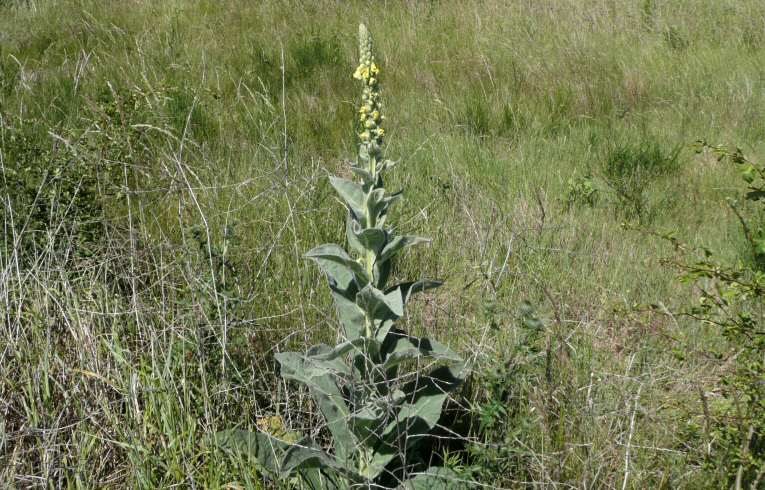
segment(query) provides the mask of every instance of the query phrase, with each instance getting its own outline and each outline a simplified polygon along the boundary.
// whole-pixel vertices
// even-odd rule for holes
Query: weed
[[[491,112],[484,96],[481,90],[473,89],[465,96],[463,111],[460,118],[460,122],[466,129],[470,133],[480,137],[488,136],[491,130]]]
[[[330,181],[348,210],[346,236],[354,257],[335,244],[320,245],[306,254],[327,275],[342,327],[342,342],[333,348],[325,344],[314,346],[305,354],[290,352],[277,354],[283,378],[301,383],[308,388],[324,418],[331,436],[333,453],[326,453],[321,445],[310,437],[289,441],[272,432],[225,431],[217,436],[220,443],[234,450],[242,450],[255,456],[263,469],[282,478],[297,478],[306,485],[326,488],[348,488],[352,486],[398,487],[400,483],[417,488],[435,485],[460,488],[448,468],[427,467],[432,455],[418,453],[419,446],[438,422],[447,394],[458,386],[465,375],[465,365],[457,353],[434,341],[410,335],[394,326],[413,294],[440,286],[438,281],[412,281],[389,286],[393,257],[409,247],[429,241],[419,237],[396,234],[393,229],[385,226],[391,205],[400,198],[400,193],[388,194],[383,186],[383,174],[395,164],[382,158],[384,116],[379,83],[380,70],[375,61],[370,34],[363,23],[359,29],[360,63],[353,76],[364,84],[359,112],[359,156],[351,170],[360,177],[360,183],[333,176]]]
[[[710,401],[706,390],[701,391],[705,426],[704,437],[708,448],[705,467],[721,488],[760,488],[765,481],[765,356],[765,318],[762,313],[765,296],[765,277],[759,269],[745,262],[731,265],[720,262],[711,250],[694,250],[672,236],[666,236],[683,255],[681,260],[668,260],[668,264],[680,271],[682,280],[695,282],[699,288],[700,295],[698,305],[682,312],[697,321],[707,323],[719,329],[727,344],[718,349],[708,349],[708,354],[724,365],[714,390],[719,390],[721,397]],[[747,187],[746,197],[761,207],[765,194],[765,166],[746,159],[740,149],[730,150],[720,146],[713,147],[701,142],[698,151],[709,149],[723,159],[741,167]],[[756,256],[760,256],[763,242],[759,235],[753,235],[749,217],[738,211],[742,229]],[[696,260],[686,257],[695,253]]]
[[[585,205],[591,207],[595,206],[599,198],[599,192],[591,175],[585,175],[568,179],[565,193],[566,205],[569,209],[577,205]]]
[[[532,395],[534,379],[544,372],[544,322],[538,318],[530,304],[524,303],[513,328],[517,329],[516,340],[502,352],[496,353],[486,368],[477,373],[474,382],[481,387],[482,399],[473,410],[477,419],[474,436],[480,441],[467,447],[470,457],[469,473],[479,481],[490,482],[499,475],[513,475],[517,479],[528,467],[528,452],[518,445],[518,441],[536,423],[528,401]],[[502,320],[495,305],[488,304],[485,308],[485,318],[494,329],[501,328]]]
[[[289,2],[235,2],[236,8],[220,8],[220,2],[196,1],[0,0],[0,320],[0,487],[105,488],[270,488],[275,482],[252,461],[209,444],[211,436],[225,427],[261,430],[285,439],[309,436],[332,455],[331,435],[307,388],[279,377],[276,354],[339,341],[322,273],[303,259],[303,252],[320,243],[344,243],[343,224],[326,172],[352,178],[339,155],[351,155],[359,116],[344,61],[355,48],[354,37],[343,34],[350,18],[375,17],[375,31],[386,55],[386,105],[397,121],[386,150],[413,171],[386,173],[386,189],[407,188],[406,206],[397,207],[396,232],[431,236],[435,253],[418,247],[398,256],[391,278],[444,277],[445,286],[410,303],[397,326],[416,336],[445,339],[477,364],[477,376],[494,394],[471,382],[438,424],[472,419],[485,402],[486,430],[480,433],[477,417],[468,440],[448,435],[447,467],[481,470],[482,484],[504,488],[703,488],[724,486],[703,470],[712,427],[723,427],[728,393],[716,382],[726,365],[707,352],[728,352],[720,329],[685,316],[634,315],[628,305],[659,302],[672,312],[698,304],[696,292],[659,264],[667,243],[622,231],[627,214],[602,173],[608,151],[648,133],[666,149],[700,136],[737,140],[756,161],[763,159],[762,27],[765,5],[761,0],[668,2],[635,0],[587,2],[467,2]],[[758,269],[738,219],[723,199],[737,192],[732,169],[705,156],[686,169],[657,177],[645,186],[648,222],[675,229],[678,239],[713,250],[720,263]],[[526,332],[512,313],[526,298],[549,318],[523,371],[508,369]],[[566,206],[566,180],[591,175],[599,202]],[[757,236],[759,204],[740,198],[736,207]],[[483,104],[485,117],[470,130],[465,112],[472,96]],[[672,25],[691,43],[685,50],[670,48],[663,34]],[[730,457],[709,460],[721,475],[739,471]],[[481,312],[487,294],[496,308],[494,328]],[[440,466],[441,447],[417,449]],[[704,387],[712,418],[707,426],[698,387]],[[236,237],[226,239],[226,228],[235,222]],[[460,448],[477,445],[475,459]]]
[[[656,141],[646,141],[636,145],[619,145],[610,150],[604,161],[602,169],[604,181],[617,197],[618,207],[627,218],[636,218],[641,222],[649,222],[657,211],[649,200],[648,192],[653,183],[677,171],[679,167],[680,146],[667,150]]]

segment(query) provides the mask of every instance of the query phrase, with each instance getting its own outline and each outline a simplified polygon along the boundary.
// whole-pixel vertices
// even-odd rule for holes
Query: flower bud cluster
[[[384,131],[382,124],[384,117],[382,113],[382,104],[379,85],[379,69],[375,63],[371,37],[365,25],[361,24],[359,28],[359,64],[353,76],[364,83],[361,104],[359,111],[359,119],[361,147],[360,154],[365,159],[372,158],[379,159],[383,142]]]

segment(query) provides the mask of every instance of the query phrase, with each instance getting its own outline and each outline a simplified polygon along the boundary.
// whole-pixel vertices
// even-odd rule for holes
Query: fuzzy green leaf
[[[382,472],[386,465],[404,449],[410,448],[418,443],[434,428],[440,416],[444,402],[448,394],[461,384],[464,375],[462,371],[464,366],[460,365],[453,367],[439,367],[428,374],[419,376],[402,390],[407,394],[405,401],[401,403],[395,419],[389,423],[382,435],[381,441],[376,448],[369,471],[373,473]]]
[[[355,174],[361,177],[365,187],[370,188],[374,183],[375,185],[375,180],[371,172],[362,167],[356,166],[352,166],[351,169]]]
[[[376,338],[380,343],[384,343],[390,331],[395,324],[395,318],[388,319],[376,322]]]
[[[382,249],[387,248],[386,242],[387,240],[387,234],[384,230],[377,228],[366,228],[356,235],[358,241],[363,247],[366,250],[374,252],[375,255],[379,255]]]
[[[400,288],[404,304],[407,304],[412,295],[418,292],[422,292],[439,287],[444,284],[443,282],[434,280],[418,280],[420,281],[415,281],[398,284],[387,289],[386,288],[386,293]]]
[[[315,261],[319,266],[330,278],[333,286],[343,291],[347,291],[354,282],[362,287],[369,283],[369,278],[361,265],[350,257],[339,245],[333,244],[326,244],[314,248],[305,255],[308,258]]]
[[[301,471],[309,470],[314,468],[323,469],[333,469],[341,475],[356,481],[359,480],[358,476],[344,463],[334,458],[326,453],[311,439],[306,437],[296,444],[290,446],[285,453],[283,459],[280,473],[282,477],[286,477],[291,476]]]
[[[362,407],[351,415],[349,420],[349,424],[357,439],[361,445],[369,447],[377,443],[376,433],[384,421],[384,414],[381,409],[370,404]]]
[[[391,318],[398,318],[403,316],[403,304],[399,290],[394,290],[387,294],[370,285],[366,285],[356,296],[356,302],[360,308],[366,311],[368,318],[376,320],[385,320]]]
[[[385,246],[380,256],[379,261],[385,261],[389,259],[398,252],[406,248],[422,243],[431,243],[430,239],[421,237],[405,235],[396,236],[389,241]]]
[[[385,188],[378,188],[373,190],[368,194],[366,204],[367,212],[367,216],[374,217],[373,223],[377,223],[379,217],[384,214],[385,206]]]
[[[262,432],[254,432],[243,430],[225,430],[215,434],[215,439],[218,445],[227,450],[244,454],[257,459],[260,469],[271,474],[279,474],[279,463],[284,453],[289,446],[288,442],[282,441]]]
[[[365,214],[365,194],[362,188],[358,183],[341,178],[339,177],[331,176],[329,177],[331,185],[332,185],[348,207],[360,221]]]
[[[349,213],[346,222],[346,236],[348,243],[352,250],[356,251],[358,253],[363,253],[364,249],[363,245],[359,241],[357,235],[362,229],[358,222],[351,213]]]
[[[363,335],[365,331],[365,312],[357,305],[355,301],[348,298],[339,292],[333,292],[339,318],[344,331],[344,337],[349,340],[353,340]]]
[[[374,342],[374,340],[362,337],[354,339],[346,341],[339,344],[335,347],[329,350],[323,350],[312,355],[312,359],[316,361],[333,361],[355,349],[363,353],[370,348],[369,344]]]
[[[466,490],[471,487],[471,482],[461,479],[453,470],[443,467],[431,467],[425,473],[420,473],[403,483],[404,490]]]
[[[389,369],[397,365],[406,360],[415,360],[423,358],[440,361],[445,361],[451,363],[463,363],[462,358],[455,352],[446,346],[430,339],[415,337],[396,332],[390,335],[383,346],[383,351],[385,356],[384,365],[384,369]]]
[[[332,349],[325,345],[319,345],[310,349],[307,356],[303,356],[295,352],[280,353],[275,356],[280,364],[282,377],[286,379],[292,379],[306,385],[317,402],[322,413],[333,436],[337,458],[343,462],[351,456],[355,443],[354,438],[347,426],[346,421],[350,414],[343,394],[336,382],[339,374],[350,375],[350,367],[340,359],[327,360],[315,359],[312,355],[327,355]]]

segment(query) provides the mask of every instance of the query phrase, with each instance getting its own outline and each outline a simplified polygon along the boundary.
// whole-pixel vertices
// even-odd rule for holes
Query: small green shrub
[[[501,476],[525,477],[530,453],[517,445],[517,439],[522,439],[533,433],[538,423],[529,400],[537,383],[545,369],[544,342],[545,326],[529,303],[523,303],[513,326],[517,333],[515,341],[492,354],[487,366],[474,374],[474,385],[480,386],[481,396],[473,408],[477,418],[468,450],[471,462],[466,471],[478,481],[502,485]],[[497,306],[489,303],[484,310],[484,315],[492,330],[496,331],[502,327]]]
[[[648,196],[651,185],[658,180],[676,171],[679,166],[680,146],[667,150],[654,140],[634,145],[619,145],[612,149],[606,157],[602,167],[602,173],[604,181],[616,196],[619,210],[629,219],[637,218],[641,223],[652,220],[654,210],[651,207]]]
[[[719,360],[721,372],[718,384],[712,391],[720,392],[720,397],[713,400],[702,394],[706,442],[705,467],[718,488],[761,488],[765,481],[765,378],[765,275],[757,265],[747,260],[732,265],[721,262],[710,249],[694,250],[672,236],[667,235],[678,251],[683,252],[682,259],[664,262],[680,271],[682,280],[697,284],[700,295],[698,304],[682,313],[692,319],[716,327],[727,342],[722,348],[708,348],[708,358]],[[721,158],[740,166],[747,189],[746,198],[761,208],[765,197],[765,165],[747,160],[739,149],[732,150],[700,142],[698,150],[711,150]],[[752,229],[760,230],[759,224],[751,224],[752,215],[742,210],[736,210],[744,233],[755,256],[761,256],[764,242],[760,232],[753,234]],[[762,217],[754,214],[755,223]],[[694,259],[687,258],[690,254],[696,254]]]
[[[16,118],[1,118],[6,124],[0,150],[4,154],[3,186],[6,199],[0,211],[4,223],[15,223],[25,230],[17,237],[10,233],[3,235],[7,249],[14,248],[13,240],[21,240],[17,248],[23,255],[48,248],[52,251],[64,250],[66,256],[77,256],[90,255],[102,234],[102,198],[99,188],[98,173],[108,173],[110,165],[102,159],[96,167],[90,165],[91,161],[83,157],[79,150],[85,150],[84,140],[73,140],[71,144],[63,144],[42,133],[39,121]]]
[[[599,198],[599,192],[592,175],[586,175],[569,178],[566,184],[565,198],[566,200],[566,207],[569,209],[579,205],[585,205],[591,207],[596,205]]]

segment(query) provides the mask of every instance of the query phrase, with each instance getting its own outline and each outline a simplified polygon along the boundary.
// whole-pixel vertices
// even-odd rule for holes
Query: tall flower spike
[[[422,237],[399,234],[385,223],[392,205],[401,197],[401,193],[390,194],[384,187],[382,175],[393,163],[380,160],[383,135],[378,68],[375,63],[370,35],[365,26],[360,25],[359,64],[354,74],[363,84],[361,105],[359,109],[359,158],[353,169],[358,181],[331,176],[330,182],[345,205],[348,250],[337,244],[318,245],[306,254],[326,274],[335,304],[343,339],[334,347],[323,344],[313,346],[306,352],[281,352],[276,355],[283,379],[299,382],[308,388],[322,414],[332,441],[331,448],[305,437],[296,443],[261,432],[226,431],[219,438],[231,448],[238,441],[259,459],[260,467],[283,478],[300,478],[306,486],[336,489],[361,488],[386,488],[392,476],[402,482],[404,488],[440,488],[453,490],[469,487],[456,484],[457,475],[444,467],[412,472],[431,459],[430,449],[416,447],[438,423],[449,392],[455,390],[464,379],[467,369],[462,357],[441,343],[407,334],[399,322],[412,295],[440,286],[440,281],[418,280],[391,284],[395,257],[409,248],[430,241]]]
[[[364,85],[359,113],[359,137],[360,141],[359,156],[361,163],[365,165],[368,171],[374,175],[377,169],[377,164],[380,160],[384,131],[381,125],[384,118],[381,114],[382,110],[379,82],[379,67],[375,64],[372,39],[364,23],[359,25],[359,64],[353,75],[356,79],[363,81]]]

